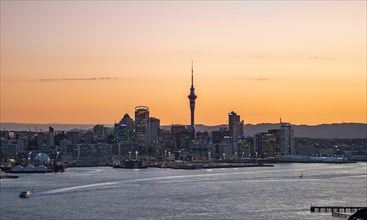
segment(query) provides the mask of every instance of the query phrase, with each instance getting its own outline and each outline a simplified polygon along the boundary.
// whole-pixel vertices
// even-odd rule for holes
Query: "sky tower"
[[[195,101],[197,97],[195,94],[195,90],[193,80],[193,61],[192,64],[192,70],[191,83],[190,94],[188,96],[190,105],[191,117],[191,128],[194,128],[194,115],[195,105]]]

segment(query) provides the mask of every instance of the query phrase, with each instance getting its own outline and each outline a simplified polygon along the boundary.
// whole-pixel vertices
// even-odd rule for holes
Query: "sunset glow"
[[[353,122],[366,123],[366,46],[366,1],[277,1],[191,2],[65,1],[1,1],[1,122],[50,123],[95,123],[112,124],[127,112],[133,117],[134,106],[143,105],[149,107],[151,116],[159,118],[163,126],[172,123],[190,124],[189,96],[191,80],[191,61],[194,60],[194,77],[196,98],[195,123],[208,125],[225,124],[230,111],[236,111],[246,123],[278,122],[280,118],[294,124],[311,124]]]

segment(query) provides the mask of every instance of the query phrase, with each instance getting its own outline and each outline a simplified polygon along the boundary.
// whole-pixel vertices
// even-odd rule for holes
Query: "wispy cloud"
[[[337,58],[333,57],[326,57],[310,56],[300,56],[296,58],[300,59],[304,59],[317,60],[334,60]]]
[[[294,59],[307,60],[336,60],[336,57],[332,57],[316,56],[292,56],[281,54],[275,54],[262,53],[258,54],[254,54],[253,57],[256,59],[274,59],[279,60],[277,59],[284,60],[290,60]]]
[[[269,81],[274,79],[268,78],[242,78],[239,80],[250,81]]]
[[[272,79],[269,78],[253,78],[248,80],[259,81],[268,81]]]
[[[90,78],[47,78],[37,79],[37,81],[92,81],[113,80],[118,80],[118,78],[114,77],[92,77]]]

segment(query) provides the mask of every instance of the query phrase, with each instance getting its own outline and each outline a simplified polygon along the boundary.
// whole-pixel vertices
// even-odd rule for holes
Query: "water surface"
[[[333,219],[330,214],[309,213],[310,205],[367,206],[367,167],[365,162],[355,164],[277,164],[273,167],[237,168],[193,170],[176,170],[152,168],[139,170],[115,169],[108,167],[86,168],[70,168],[64,173],[30,174],[18,174],[20,179],[0,179],[0,219],[177,219]],[[19,199],[19,192],[33,189],[34,195],[28,199]],[[298,178],[303,172],[304,178]]]

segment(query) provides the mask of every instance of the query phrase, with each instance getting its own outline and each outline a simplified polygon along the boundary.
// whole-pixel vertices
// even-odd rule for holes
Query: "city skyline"
[[[19,2],[1,1],[1,101],[0,122],[46,123],[111,124],[116,120],[120,120],[126,112],[132,115],[134,107],[143,105],[148,107],[154,116],[160,119],[162,125],[177,124],[190,125],[190,110],[187,100],[187,92],[191,78],[190,61],[195,61],[195,85],[199,99],[195,102],[195,124],[217,125],[226,124],[229,111],[236,111],[247,125],[266,122],[277,123],[280,118],[293,124],[314,124],[349,122],[366,123],[366,1],[290,2],[286,1],[270,2],[118,2]]]

